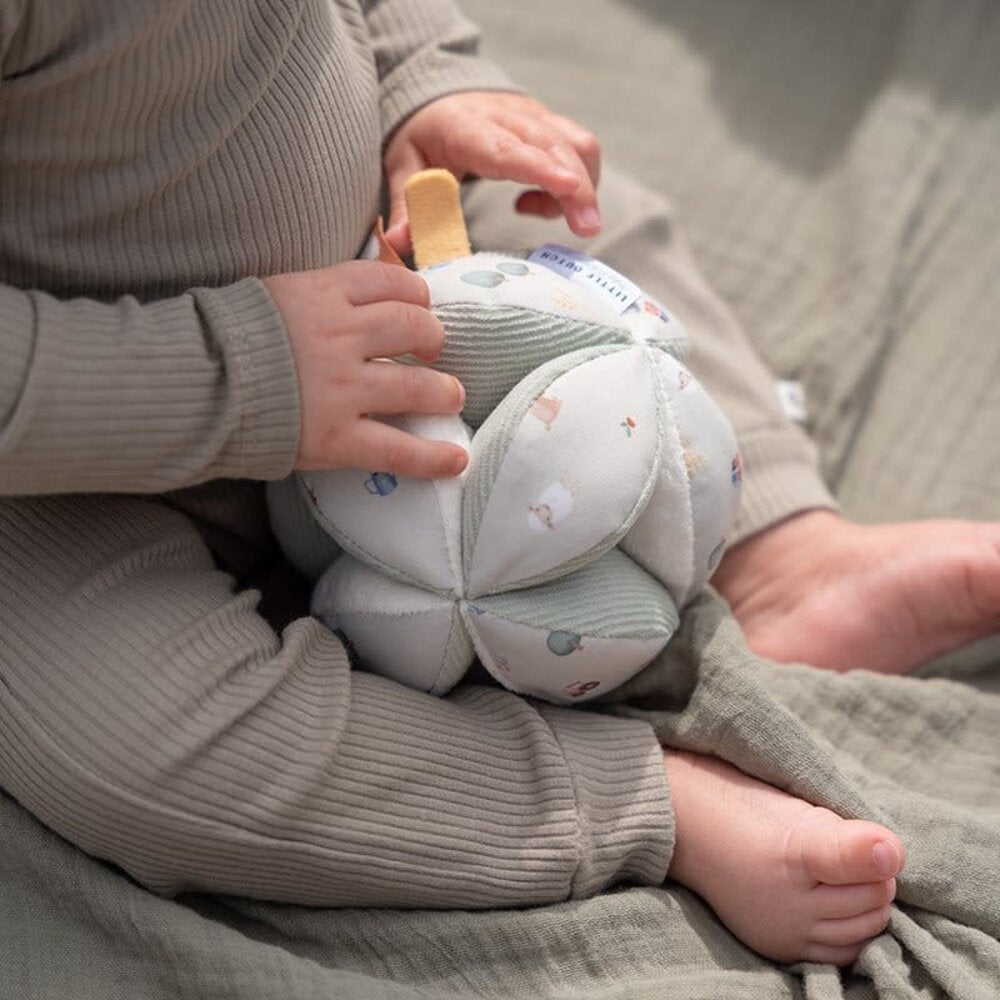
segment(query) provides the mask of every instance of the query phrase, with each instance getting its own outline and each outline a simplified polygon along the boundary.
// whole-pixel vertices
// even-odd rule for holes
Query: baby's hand
[[[420,366],[394,363],[386,359],[410,353],[427,362],[437,359],[444,342],[443,326],[429,310],[429,292],[424,280],[404,268],[371,261],[353,261],[319,270],[273,276],[263,281],[281,313],[295,360],[300,391],[301,433],[296,469],[353,467],[424,478],[446,477],[460,473],[468,461],[467,453],[456,444],[423,440],[373,419],[369,415],[410,413],[457,414],[464,404],[464,389],[455,377]]]
[[[582,237],[596,236],[601,226],[595,191],[600,171],[600,147],[595,137],[572,120],[554,113],[539,102],[522,95],[498,92],[464,92],[443,97],[418,110],[396,131],[386,148],[385,167],[390,197],[389,241],[402,253],[410,249],[403,185],[414,172],[431,167],[444,167],[460,178],[472,173],[484,178],[516,181],[537,188],[523,193],[516,204],[519,211],[554,218],[563,213],[571,230]]]

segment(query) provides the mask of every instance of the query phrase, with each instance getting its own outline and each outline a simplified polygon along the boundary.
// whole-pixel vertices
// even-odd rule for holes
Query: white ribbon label
[[[581,252],[556,244],[546,243],[531,254],[529,260],[541,265],[587,289],[618,314],[625,313],[643,294],[641,289],[615,270]]]

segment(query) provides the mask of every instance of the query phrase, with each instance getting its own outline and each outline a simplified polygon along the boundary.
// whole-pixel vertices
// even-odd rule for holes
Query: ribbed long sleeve
[[[262,287],[246,278],[327,265],[353,257],[364,241],[378,206],[382,138],[406,115],[433,98],[458,89],[510,86],[497,68],[475,57],[476,33],[448,2],[375,3],[362,16],[354,4],[272,0],[187,3],[38,0],[0,22],[0,204],[0,348],[6,364],[0,379],[0,493],[169,490],[221,476],[278,478],[292,468],[300,428],[294,369],[280,319]]]
[[[93,491],[158,492],[222,476],[268,479],[288,474],[296,451],[300,422],[294,362],[274,303],[258,280],[248,279],[220,289],[205,289],[143,305],[129,296],[109,305],[86,299],[63,301],[40,291],[26,292],[0,285],[0,343],[8,349],[0,385],[0,495]]]
[[[408,116],[442,92],[476,89],[515,89],[505,74],[492,64],[477,57],[478,31],[451,3],[414,3],[409,0],[369,0],[365,4],[365,16],[372,38],[380,84],[380,109],[383,133],[386,137]]]

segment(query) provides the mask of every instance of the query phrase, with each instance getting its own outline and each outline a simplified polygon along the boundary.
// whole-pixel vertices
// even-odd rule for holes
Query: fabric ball
[[[436,366],[458,376],[467,388],[467,406],[460,417],[401,416],[387,421],[421,437],[458,442],[471,452],[467,471],[454,479],[423,481],[376,471],[345,469],[302,473],[295,477],[301,504],[343,554],[325,570],[314,590],[312,612],[346,638],[362,666],[439,695],[459,681],[476,657],[501,684],[515,691],[563,704],[591,699],[626,681],[656,656],[679,625],[679,609],[702,588],[719,560],[738,511],[740,476],[736,439],[727,421],[681,360],[687,342],[682,329],[665,308],[598,263],[561,248],[544,248],[527,260],[496,254],[477,254],[421,271],[430,288],[432,308],[446,326],[446,347]],[[567,271],[576,263],[598,275]]]

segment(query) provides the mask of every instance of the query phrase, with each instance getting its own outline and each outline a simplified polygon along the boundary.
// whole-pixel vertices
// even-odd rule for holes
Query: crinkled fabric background
[[[989,0],[847,0],[839,4],[793,0],[582,0],[572,5],[468,1],[465,7],[486,29],[487,49],[528,86],[600,132],[608,154],[672,198],[704,270],[780,375],[804,381],[827,476],[850,514],[868,520],[937,515],[1000,518],[1000,343],[995,318],[1000,312],[1000,9]],[[825,967],[777,968],[740,946],[693,895],[676,888],[625,890],[581,902],[522,912],[458,913],[314,910],[207,897],[161,900],[69,847],[5,797],[0,797],[0,996],[7,998],[269,999],[490,997],[641,998],[994,998],[1000,991],[1000,649],[983,642],[927,670],[933,679],[901,679],[777,667],[750,656],[722,605],[707,596],[687,616],[680,643],[632,683],[621,711],[644,714],[671,743],[717,752],[759,776],[847,814],[884,819],[904,836],[910,857],[893,923],[847,974]]]

